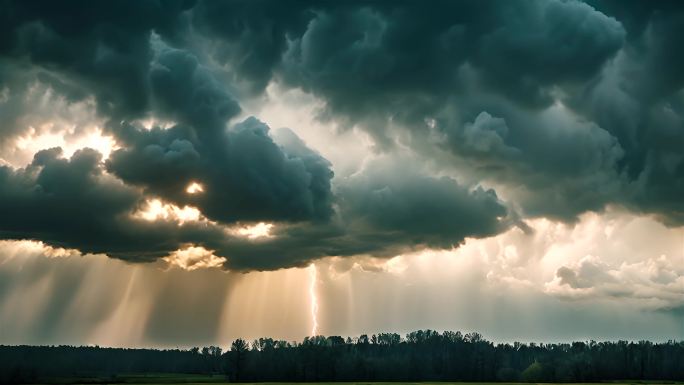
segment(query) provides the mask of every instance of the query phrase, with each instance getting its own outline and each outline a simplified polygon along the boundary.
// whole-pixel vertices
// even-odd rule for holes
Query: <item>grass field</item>
[[[228,384],[226,378],[222,375],[167,374],[153,374],[143,375],[131,374],[129,375],[119,375],[107,378],[103,377],[93,377],[61,378],[48,382],[56,384],[113,384],[117,383],[124,384],[143,384],[147,385],[162,384],[182,384],[186,385],[199,384]],[[465,382],[357,382],[331,383],[322,382],[314,384],[320,385],[335,384],[362,385],[428,385],[432,384],[441,385],[448,385],[452,384],[459,385],[520,385],[529,383],[499,383]],[[632,385],[655,384],[680,384],[684,385],[684,382],[650,381],[617,381],[613,382],[573,384],[565,383],[564,385]],[[296,383],[278,382],[276,383],[257,383],[260,385],[289,385],[312,384],[314,383]],[[250,385],[250,383],[242,383],[246,385]]]
[[[340,384],[351,385],[433,385],[529,385],[532,383],[524,382],[496,382],[492,383],[484,382],[436,382],[432,381],[418,382],[369,382],[364,382],[273,382],[251,383],[241,383],[241,385],[303,385],[307,384],[326,385]],[[552,384],[575,385],[626,385],[630,384],[635,385],[658,384],[662,385],[669,384],[684,385],[684,382],[678,381],[646,381],[637,380],[633,381],[608,381],[589,383],[550,383]],[[547,383],[536,383],[539,384],[549,384]]]
[[[260,382],[256,383],[240,383],[246,385],[252,385],[256,384],[261,385],[295,385],[318,384],[322,385],[335,384],[364,385],[372,385],[376,384],[381,385],[387,384],[398,385],[427,385],[431,384],[444,385],[454,384],[459,385],[530,385],[530,383],[524,382],[445,382],[314,382]],[[604,385],[607,383],[603,382],[601,383],[563,383],[563,385]],[[181,382],[178,384],[191,385],[207,384],[206,382]],[[624,385],[640,384],[644,382],[616,382],[613,384]],[[663,384],[683,384],[680,382],[663,382]],[[217,382],[217,384],[231,384],[228,382]],[[151,384],[148,382],[141,382],[137,384]]]
[[[431,384],[442,385],[448,385],[452,384],[459,385],[529,385],[529,383],[492,383],[470,382],[357,382],[305,383],[293,383],[277,382],[275,383],[240,383],[246,385],[296,385],[315,384],[319,385],[336,384],[363,385],[427,385]],[[231,384],[227,382],[204,381],[194,382],[190,379],[187,381],[173,382],[186,385],[214,383],[217,384]],[[138,384],[152,385],[157,384],[168,384],[172,382],[121,382],[130,385]],[[610,382],[610,384],[623,385],[637,385],[647,383],[636,381],[634,382]],[[605,385],[608,383],[604,382],[602,383],[563,383],[563,385]],[[684,384],[681,382],[656,382],[659,384]],[[75,382],[74,384],[79,384],[79,382]],[[84,383],[88,385],[93,383]]]

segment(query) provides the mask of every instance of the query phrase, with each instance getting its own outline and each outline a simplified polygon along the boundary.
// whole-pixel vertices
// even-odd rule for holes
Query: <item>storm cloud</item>
[[[199,246],[229,269],[244,270],[301,266],[321,257],[365,255],[385,258],[416,249],[457,247],[467,238],[490,237],[539,216],[572,223],[582,214],[616,206],[651,215],[670,226],[684,225],[684,83],[683,60],[684,12],[676,4],[552,1],[505,2],[451,1],[342,2],[200,1],[128,1],[94,5],[88,2],[1,1],[0,32],[0,160],[23,135],[65,131],[60,124],[47,126],[42,122],[74,120],[70,135],[81,134],[84,119],[93,121],[116,143],[108,158],[89,148],[67,155],[56,147],[37,152],[29,165],[0,162],[0,233],[4,239],[28,239],[132,261],[151,261]],[[310,94],[322,102],[317,118],[341,129],[368,133],[373,151],[351,175],[335,175],[332,163],[298,136],[296,128],[271,127],[252,114],[252,106],[267,103],[267,88],[272,84]],[[197,210],[192,220],[142,219],[139,214],[153,201],[176,210]],[[267,236],[249,238],[234,231],[261,223],[272,225]],[[560,283],[576,287],[571,268],[559,272]],[[202,191],[188,194],[189,184],[196,183]],[[64,107],[79,106],[75,113],[62,113]]]
[[[579,214],[617,204],[660,216],[673,225],[681,224],[681,192],[682,95],[681,46],[682,10],[676,3],[666,2],[646,5],[640,2],[531,1],[521,5],[504,2],[434,2],[427,6],[411,1],[376,4],[359,2],[330,5],[300,3],[274,16],[237,3],[200,2],[194,21],[209,26],[203,31],[216,42],[215,57],[238,74],[264,86],[264,76],[314,94],[326,101],[320,116],[346,126],[355,126],[370,132],[379,147],[389,151],[397,141],[423,151],[427,159],[434,155],[435,143],[421,143],[433,132],[443,136],[454,156],[466,160],[482,181],[512,180],[498,187],[523,191],[509,197],[520,201],[527,216],[550,216],[574,222]],[[487,139],[499,143],[491,151],[472,138],[477,117],[493,116],[507,126],[505,137]],[[236,31],[218,27],[221,11],[230,20],[249,20],[238,45],[220,42]],[[261,50],[244,51],[251,37],[259,47],[269,43],[268,57],[250,71],[241,71],[243,60],[255,61]],[[408,130],[408,138],[397,133],[397,124]],[[270,39],[257,38],[269,32]],[[223,25],[243,25],[237,21]]]

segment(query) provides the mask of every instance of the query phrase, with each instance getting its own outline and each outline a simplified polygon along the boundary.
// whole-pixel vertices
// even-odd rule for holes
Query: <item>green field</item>
[[[133,374],[129,375],[118,375],[111,377],[92,377],[62,378],[47,382],[54,384],[137,384],[144,384],[148,385],[159,384],[228,384],[225,376],[221,375],[168,374],[160,374],[138,375]],[[240,383],[247,385],[288,385],[311,384],[323,385],[332,384],[365,385],[391,385],[395,384],[408,385],[448,385],[452,384],[459,385],[526,385],[529,383],[505,383],[501,382],[495,383],[471,382],[338,382],[298,383],[277,382],[273,383]],[[684,384],[684,382],[652,381],[608,381],[599,383],[583,383],[582,385],[625,385],[662,384]],[[580,385],[580,384],[563,383],[566,385]]]
[[[254,383],[245,382],[239,384],[250,385],[305,385],[309,384],[330,385],[340,384],[349,385],[428,385],[432,384],[439,385],[448,385],[452,384],[457,385],[531,385],[527,382],[252,382]],[[593,383],[589,382],[581,383],[563,383],[563,385],[604,385],[608,384],[621,385],[658,384],[684,384],[681,382],[659,382],[636,381],[632,382],[599,382]],[[178,384],[185,384],[189,385],[196,384],[205,384],[208,382],[172,382]],[[128,384],[150,384],[150,382],[127,383]],[[231,384],[228,382],[210,382],[221,384]],[[535,383],[541,385],[545,383]]]
[[[252,382],[254,383],[245,382],[239,384],[250,385],[298,385],[315,384],[326,385],[330,384],[367,385],[382,385],[386,384],[397,385],[428,385],[432,384],[441,385],[447,385],[451,384],[460,385],[531,385],[527,382]],[[205,384],[208,382],[163,382],[166,384],[177,384],[194,385]],[[594,383],[587,382],[583,383],[561,383],[564,385],[605,385],[607,382]],[[635,381],[636,382],[610,382],[610,384],[623,385],[634,385],[648,383]],[[682,382],[655,382],[659,384],[682,384]],[[150,384],[150,382],[127,383],[125,384]],[[210,382],[218,384],[230,384],[230,382]],[[535,383],[541,385],[546,383]]]
[[[459,385],[529,385],[529,383],[500,383],[464,382],[332,382],[328,383],[322,382],[294,383],[277,382],[273,383],[240,383],[247,385],[286,385],[315,384],[319,385],[336,384],[363,385],[427,385],[431,384],[442,385],[448,385],[452,384]],[[196,379],[188,378],[184,379],[182,378],[172,382],[162,380],[155,382],[139,381],[141,382],[130,382],[126,381],[120,383],[131,384],[143,384],[147,385],[176,383],[189,385],[213,383],[216,384],[231,384],[228,382],[215,381],[211,379]],[[637,381],[633,382],[614,382],[592,383],[563,383],[563,385],[605,385],[608,383],[618,385],[636,385],[649,383],[666,384],[684,384],[681,382],[642,382]],[[90,381],[83,384],[92,384]],[[544,383],[536,383],[539,385]],[[78,382],[73,384],[80,384]]]

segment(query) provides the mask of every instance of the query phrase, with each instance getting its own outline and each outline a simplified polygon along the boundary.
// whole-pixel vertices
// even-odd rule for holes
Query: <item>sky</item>
[[[296,1],[0,1],[0,344],[54,344],[173,347],[229,345],[232,339],[268,336],[292,341],[314,334],[350,336],[390,331],[404,333],[419,329],[476,331],[493,341],[684,340],[684,52],[684,7],[677,1],[356,1],[334,2]]]

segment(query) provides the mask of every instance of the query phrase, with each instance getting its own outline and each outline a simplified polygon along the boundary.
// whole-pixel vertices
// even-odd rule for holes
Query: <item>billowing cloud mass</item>
[[[684,37],[684,7],[670,2],[556,1],[317,2],[247,1],[128,1],[107,3],[0,0],[0,238],[38,240],[50,246],[102,254],[132,262],[166,261],[182,268],[219,267],[236,270],[269,270],[303,265],[324,257],[386,258],[423,249],[453,249],[473,238],[485,238],[517,229],[527,234],[535,230],[528,223],[543,218],[573,225],[586,213],[599,213],[611,207],[656,218],[667,226],[684,226],[684,55],[680,53]],[[629,295],[614,288],[614,280],[638,283],[631,271],[651,269],[660,294],[681,283],[681,272],[656,258],[623,265],[588,257],[558,269],[546,292],[565,297],[643,295],[638,287]],[[298,91],[321,102],[314,118],[333,127],[333,133],[306,133],[310,136],[356,134],[369,138],[370,144],[335,152],[337,157],[364,155],[355,163],[345,158],[344,173],[303,135],[301,127],[270,127],[257,112],[267,110],[273,89]],[[262,225],[263,232],[236,231]]]

